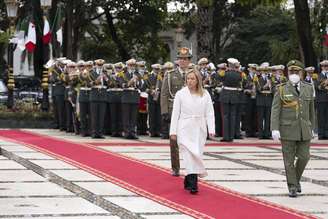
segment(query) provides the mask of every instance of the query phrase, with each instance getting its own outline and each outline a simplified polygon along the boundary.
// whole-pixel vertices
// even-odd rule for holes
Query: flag
[[[61,46],[63,42],[63,36],[62,27],[61,27],[57,30],[56,34],[57,40],[60,44]]]
[[[36,36],[35,25],[31,22],[29,22],[28,33],[27,38],[25,42],[25,46],[28,52],[33,53],[35,49],[36,45]]]
[[[51,40],[52,35],[51,34],[49,23],[45,15],[44,17],[44,21],[43,36],[43,43],[45,44],[49,44],[49,43]]]

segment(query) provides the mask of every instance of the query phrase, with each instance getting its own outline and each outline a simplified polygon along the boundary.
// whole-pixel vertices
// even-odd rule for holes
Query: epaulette
[[[224,77],[225,75],[225,71],[224,70],[220,70],[219,72],[218,70],[218,73],[220,77]]]
[[[161,74],[158,74],[157,76],[157,80],[162,80],[163,79]]]
[[[247,76],[245,72],[241,72],[241,76],[244,80],[245,78],[246,80]]]
[[[253,82],[258,82],[258,80],[259,80],[257,75],[254,75],[253,80]]]
[[[312,79],[316,79],[314,80],[318,79],[318,75],[319,74],[316,73],[312,74]]]

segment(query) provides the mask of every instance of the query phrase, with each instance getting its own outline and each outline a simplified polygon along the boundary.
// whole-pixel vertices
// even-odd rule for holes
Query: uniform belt
[[[223,89],[228,90],[233,90],[238,91],[239,88],[233,87],[225,87],[227,86],[223,87]]]
[[[80,90],[88,91],[92,89],[91,88],[83,87],[81,87]]]
[[[266,94],[271,94],[273,92],[269,91],[262,91],[259,93]]]
[[[71,87],[69,86],[65,86],[66,89],[69,89]]]
[[[133,87],[129,88],[125,88],[122,90],[127,91],[135,91],[137,89],[135,88],[131,88]]]
[[[106,89],[108,87],[104,86],[99,86],[101,85],[97,86],[93,86],[92,88],[102,89]]]
[[[107,91],[123,91],[123,89],[121,88],[111,88],[107,89]]]

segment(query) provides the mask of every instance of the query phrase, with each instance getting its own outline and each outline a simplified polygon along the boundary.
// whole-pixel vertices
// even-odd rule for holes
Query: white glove
[[[280,135],[280,131],[278,130],[272,130],[272,137],[274,141],[279,141],[279,140],[281,136]]]

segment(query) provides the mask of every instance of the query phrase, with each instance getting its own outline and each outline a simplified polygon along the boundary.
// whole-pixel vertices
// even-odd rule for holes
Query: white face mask
[[[292,74],[288,76],[291,83],[293,84],[297,84],[300,80],[300,76],[297,74]]]

